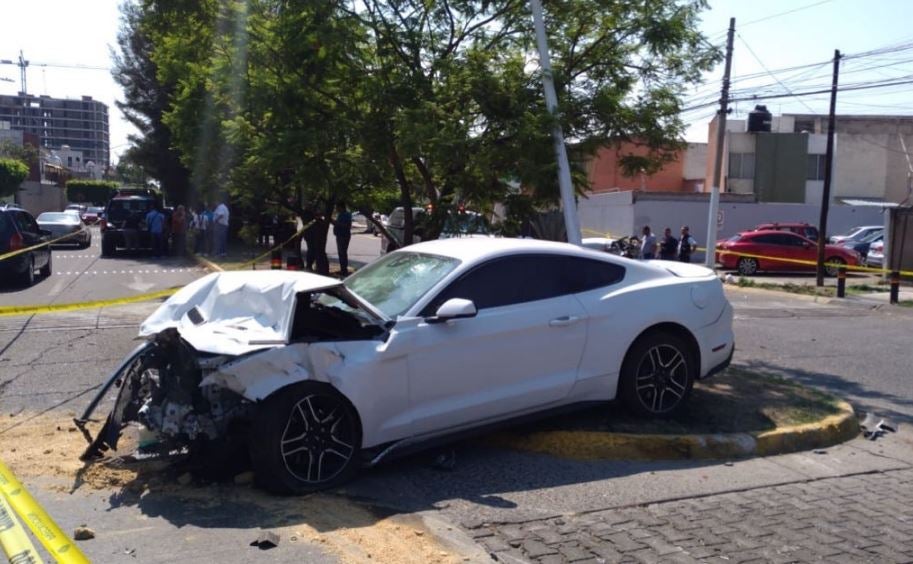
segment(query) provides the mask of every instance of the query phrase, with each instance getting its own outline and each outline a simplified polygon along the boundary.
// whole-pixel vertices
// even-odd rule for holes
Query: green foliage
[[[81,203],[89,203],[97,205],[104,205],[109,201],[114,191],[119,187],[119,183],[114,181],[100,180],[75,179],[67,181],[66,188],[66,194],[68,202]]]
[[[6,158],[0,158],[0,197],[5,197],[13,195],[28,175],[29,169],[27,165],[18,159]]]
[[[157,155],[176,151],[196,195],[214,197],[226,189],[240,209],[256,210],[275,202],[302,216],[330,212],[335,201],[346,200],[353,209],[389,211],[398,204],[406,210],[406,240],[412,239],[411,206],[432,204],[431,233],[440,228],[449,211],[460,205],[484,212],[513,197],[509,232],[558,202],[557,175],[551,132],[557,121],[574,144],[574,184],[580,192],[588,187],[580,163],[606,143],[636,142],[647,149],[646,156],[626,156],[621,164],[630,173],[655,170],[679,149],[685,127],[680,118],[682,92],[718,61],[720,54],[696,29],[705,0],[565,0],[545,5],[559,109],[556,117],[545,110],[527,0],[431,0],[427,2],[371,0],[356,4],[294,0],[216,1],[138,0],[125,6],[121,66],[134,73],[123,82],[137,119],[147,121],[135,160],[152,173],[144,147]],[[525,201],[511,196],[522,185]],[[560,228],[542,228],[556,236]]]

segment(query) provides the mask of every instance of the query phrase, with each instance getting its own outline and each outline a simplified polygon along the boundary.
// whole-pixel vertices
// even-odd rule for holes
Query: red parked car
[[[776,259],[780,258],[792,261],[808,261],[815,263],[817,259],[817,243],[789,231],[773,230],[744,232],[716,245],[716,261],[723,265],[723,269],[733,269],[744,275],[753,275],[760,271],[792,271],[815,270],[815,264],[804,264]],[[836,264],[854,266],[861,264],[861,257],[856,251],[837,245],[825,245],[825,262],[833,264],[825,266],[827,275],[835,276],[840,268]]]
[[[786,231],[791,232],[806,238],[812,241],[817,242],[819,235],[818,229],[816,227],[804,222],[776,222],[761,224],[755,227],[753,231],[765,231],[769,230]]]

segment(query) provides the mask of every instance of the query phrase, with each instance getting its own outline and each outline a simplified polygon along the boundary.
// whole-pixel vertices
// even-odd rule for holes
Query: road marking
[[[205,272],[206,268],[196,267],[194,268],[168,269],[144,270],[130,270],[112,271],[109,273],[113,275],[124,274],[128,274],[132,275],[141,274],[163,274],[180,273]],[[108,275],[109,271],[100,271],[95,270],[91,271],[56,271],[55,276],[61,276],[97,275]]]

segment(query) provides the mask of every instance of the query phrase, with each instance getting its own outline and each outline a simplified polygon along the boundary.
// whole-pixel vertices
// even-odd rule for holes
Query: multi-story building
[[[83,161],[91,161],[102,170],[106,170],[110,162],[109,118],[107,105],[88,96],[84,96],[79,99],[63,99],[19,93],[15,96],[0,96],[0,121],[9,122],[11,129],[34,134],[38,136],[41,147],[50,150],[60,150],[64,145],[75,151],[81,152]]]
[[[779,116],[762,116],[756,116],[755,127],[750,126],[751,120],[727,120],[724,143],[721,190],[725,192],[755,195],[759,201],[794,203],[820,203],[823,189],[828,116],[808,114],[786,114]],[[907,177],[909,170],[905,146],[913,160],[913,116],[851,115],[837,115],[835,123],[835,143],[831,195],[833,200],[850,200],[855,199],[901,203],[908,195]],[[712,178],[718,123],[716,117],[709,125],[709,155],[706,166],[706,178]],[[708,182],[704,190],[711,190]]]
[[[592,156],[587,158],[584,164],[590,186],[590,192],[597,193],[633,190],[655,192],[701,192],[704,185],[704,171],[707,147],[707,143],[689,143],[685,149],[675,152],[675,158],[665,163],[657,170],[650,173],[643,171],[632,175],[626,174],[621,165],[621,159],[626,156],[647,156],[648,150],[645,146],[630,142],[625,142],[615,145],[602,147]]]

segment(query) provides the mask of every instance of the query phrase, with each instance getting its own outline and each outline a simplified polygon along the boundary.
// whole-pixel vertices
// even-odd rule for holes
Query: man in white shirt
[[[216,244],[216,249],[215,253],[220,257],[225,257],[227,253],[227,243],[229,219],[229,210],[224,201],[218,204],[214,211],[213,218],[214,237]]]

